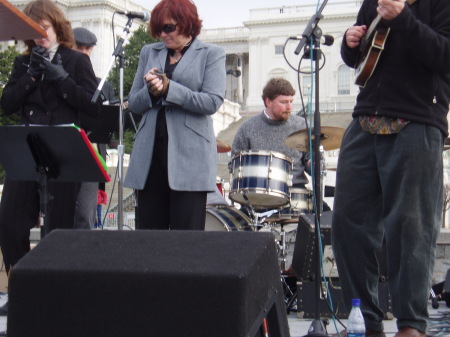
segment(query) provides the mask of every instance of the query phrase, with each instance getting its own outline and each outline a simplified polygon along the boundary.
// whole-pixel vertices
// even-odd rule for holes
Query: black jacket
[[[15,60],[11,76],[3,91],[1,105],[7,115],[15,113],[21,115],[21,124],[32,124],[53,125],[74,123],[80,127],[80,114],[95,116],[99,115],[101,102],[91,103],[91,99],[97,87],[97,81],[89,57],[73,50],[60,46],[57,51],[61,56],[63,68],[70,75],[65,79],[56,83],[49,82],[45,78],[41,81],[33,81],[27,73],[30,55],[20,55]]]
[[[448,129],[446,116],[449,109],[450,89],[450,4],[449,0],[418,0],[411,5],[405,4],[405,8],[399,16],[392,20],[383,22],[391,28],[384,49],[374,72],[364,88],[359,92],[353,116],[364,114],[375,114],[406,119],[412,121],[437,126],[447,137]],[[358,15],[356,25],[369,25],[376,16],[377,0],[364,0]],[[344,35],[341,51],[342,58],[348,66],[355,67],[359,54],[359,48],[349,48],[346,44]]]

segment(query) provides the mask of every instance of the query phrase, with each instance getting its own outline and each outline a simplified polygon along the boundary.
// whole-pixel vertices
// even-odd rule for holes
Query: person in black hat
[[[75,224],[75,228],[85,229],[89,229],[93,227],[101,227],[102,225],[96,221],[96,216],[98,205],[98,189],[105,190],[105,183],[87,182],[83,182],[76,201]],[[97,39],[94,33],[83,27],[78,27],[73,29],[73,32],[76,46],[76,50],[91,57],[92,52],[97,43]],[[101,92],[101,98],[104,104],[105,104],[114,99],[114,92],[113,87],[110,82],[105,82]],[[106,144],[97,144],[97,148],[104,159],[106,159]],[[97,77],[99,83],[101,79]],[[84,128],[87,126],[80,125]],[[89,124],[93,124],[92,120]]]
[[[87,29],[82,27],[78,27],[73,29],[74,36],[76,44],[76,48],[77,50],[86,54],[90,57],[93,49],[94,47],[97,43],[97,39],[94,33],[93,33]]]
[[[81,27],[73,28],[74,37],[76,45],[76,50],[80,51],[90,57],[91,57],[92,52],[97,43],[97,38],[94,33],[85,28]],[[112,86],[110,82],[105,82],[102,90],[101,94],[103,101],[110,101],[114,99],[114,91]],[[99,83],[101,79],[97,77]]]

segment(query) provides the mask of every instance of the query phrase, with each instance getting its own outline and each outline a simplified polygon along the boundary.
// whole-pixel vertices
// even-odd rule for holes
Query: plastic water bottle
[[[365,325],[364,318],[361,311],[360,306],[360,299],[352,299],[352,308],[349,315],[347,323],[347,337],[365,337]]]

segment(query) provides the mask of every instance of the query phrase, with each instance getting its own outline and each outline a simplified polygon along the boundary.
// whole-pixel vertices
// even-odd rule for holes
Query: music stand
[[[72,125],[48,126],[26,126],[20,125],[0,127],[0,162],[11,180],[34,181],[38,182],[40,189],[40,212],[44,219],[44,223],[41,227],[41,237],[45,236],[49,231],[48,221],[46,215],[49,198],[47,184],[48,180],[59,182],[108,182],[109,178],[104,166],[104,162],[94,149],[83,130]]]
[[[45,30],[42,27],[32,20],[12,4],[6,0],[0,0],[0,41],[17,40],[24,40],[36,38],[47,37]]]

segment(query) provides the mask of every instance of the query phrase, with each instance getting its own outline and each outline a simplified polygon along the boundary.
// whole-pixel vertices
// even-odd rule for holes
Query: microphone
[[[116,13],[124,15],[131,19],[137,18],[140,19],[145,22],[146,20],[147,22],[150,18],[150,14],[147,12],[143,12],[125,11],[116,11]]]
[[[320,42],[323,44],[327,46],[329,46],[333,45],[334,41],[334,37],[330,35],[323,35],[322,37],[321,35]],[[294,40],[302,40],[303,36],[299,35],[300,36],[290,36],[289,39]]]

